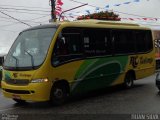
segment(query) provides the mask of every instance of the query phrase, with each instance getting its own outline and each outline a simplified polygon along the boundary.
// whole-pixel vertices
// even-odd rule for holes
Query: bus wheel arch
[[[130,71],[126,72],[124,79],[124,87],[128,89],[128,88],[132,88],[134,83],[135,78],[136,80],[136,75],[134,70],[128,70]]]
[[[60,105],[64,103],[67,99],[69,95],[70,91],[69,82],[68,84],[67,80],[59,80],[57,81],[53,84],[53,85],[51,89],[50,96],[50,103],[56,105]]]

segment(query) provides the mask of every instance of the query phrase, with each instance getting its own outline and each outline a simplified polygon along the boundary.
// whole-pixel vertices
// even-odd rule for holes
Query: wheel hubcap
[[[62,98],[63,96],[63,91],[60,89],[56,89],[54,93],[54,96],[57,98]]]

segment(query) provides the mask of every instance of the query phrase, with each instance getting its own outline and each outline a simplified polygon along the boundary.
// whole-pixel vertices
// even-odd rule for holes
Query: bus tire
[[[132,73],[128,72],[125,76],[124,83],[124,87],[128,89],[133,87],[134,81],[133,83],[134,79],[134,75]]]
[[[65,103],[67,99],[68,95],[67,86],[66,86],[62,84],[57,84],[53,86],[51,92],[50,99],[50,103],[54,105],[61,105]]]
[[[17,99],[14,98],[13,100],[17,102],[19,104],[25,104],[27,102],[25,100],[21,100]]]

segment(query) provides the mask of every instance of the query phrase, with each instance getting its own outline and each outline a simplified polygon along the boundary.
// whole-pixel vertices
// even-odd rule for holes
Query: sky
[[[5,53],[7,53],[10,47],[13,43],[16,38],[21,31],[30,27],[31,26],[36,26],[42,24],[47,24],[51,18],[50,12],[51,10],[50,1],[48,0],[0,0],[0,54]],[[63,4],[62,7],[62,11],[63,11],[79,6],[83,4],[88,3],[88,5],[79,8],[71,11],[69,11],[64,14],[68,20],[72,20],[78,16],[83,14],[87,14],[89,13],[85,11],[89,11],[91,13],[101,11],[110,10],[108,11],[113,11],[118,14],[119,14],[119,17],[124,18],[133,18],[135,22],[136,20],[137,22],[137,18],[141,18],[139,21],[142,23],[147,24],[154,24],[159,25],[160,23],[160,0],[139,0],[139,2],[135,2],[135,0],[62,0]],[[141,19],[143,18],[157,18],[157,21],[153,20],[143,20]],[[20,22],[16,21],[18,20],[22,21]]]

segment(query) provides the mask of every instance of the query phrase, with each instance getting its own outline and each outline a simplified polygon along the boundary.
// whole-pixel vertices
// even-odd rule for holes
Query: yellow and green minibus
[[[133,87],[133,81],[139,79],[146,77],[153,74],[155,70],[155,49],[153,46],[152,32],[149,28],[143,27],[136,24],[126,23],[115,21],[87,20],[81,20],[83,21],[62,22],[34,27],[22,31],[17,38],[10,49],[3,66],[4,70],[3,69],[2,89],[4,96],[12,99],[19,103],[22,103],[26,101],[49,101],[55,104],[62,104],[67,99],[69,95],[73,95],[111,86],[115,85],[122,84],[127,88]]]

